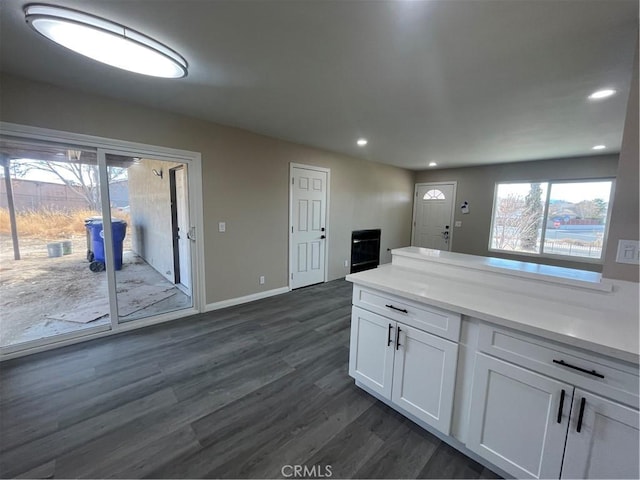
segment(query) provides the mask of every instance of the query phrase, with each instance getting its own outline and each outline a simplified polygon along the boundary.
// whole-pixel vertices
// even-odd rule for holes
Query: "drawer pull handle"
[[[577,433],[580,433],[581,431],[583,421],[583,417],[586,403],[586,399],[584,396],[581,400],[581,404],[579,414],[578,422],[576,430]]]
[[[401,330],[400,327],[397,327],[396,334],[396,350],[398,350],[401,344],[399,342],[400,334]]]
[[[553,359],[553,363],[555,363],[581,372],[586,373],[599,378],[604,379],[604,375],[598,373],[594,370],[589,370],[566,363],[564,360],[557,360]]]
[[[388,308],[407,314],[409,312],[405,309],[402,309],[389,304],[390,305],[384,305]]]
[[[563,408],[565,397],[565,391],[563,388],[561,391],[561,395],[560,399],[559,408],[557,416],[557,423],[560,424],[562,420]]]
[[[393,328],[391,322],[388,326],[388,339],[387,346],[390,346],[392,341],[391,334],[391,332]]]

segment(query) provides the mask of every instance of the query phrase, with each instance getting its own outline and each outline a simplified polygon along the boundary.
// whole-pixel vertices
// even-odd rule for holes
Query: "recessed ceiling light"
[[[93,59],[112,66],[133,72],[152,76],[168,78],[179,78],[187,76],[187,62],[182,56],[168,47],[153,39],[119,24],[75,10],[46,5],[33,4],[25,7],[25,20],[36,31],[51,40],[71,50]]]
[[[357,140],[357,145],[362,147],[363,146],[367,145],[368,141],[366,140],[367,139],[361,138]]]
[[[617,90],[609,89],[604,89],[595,92],[591,94],[588,98],[592,100],[603,99],[611,96],[615,94]]]
[[[434,167],[437,166],[437,163],[435,162],[431,162],[427,165],[430,167]]]
[[[606,148],[606,146],[604,145],[597,145],[592,147],[593,150],[602,150]]]

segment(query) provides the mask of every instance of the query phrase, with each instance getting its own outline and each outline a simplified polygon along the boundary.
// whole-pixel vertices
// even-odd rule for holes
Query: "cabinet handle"
[[[391,336],[391,332],[393,328],[391,322],[388,326],[388,339],[387,346],[390,346],[392,341]]]
[[[589,370],[566,363],[564,360],[557,360],[553,359],[552,361],[557,364],[585,373],[592,375],[599,378],[604,379],[604,375],[597,373],[596,370]]]
[[[565,399],[565,391],[563,388],[561,391],[561,395],[560,399],[559,408],[557,416],[557,423],[560,424],[562,419],[564,401]]]
[[[407,314],[409,312],[405,309],[402,309],[389,304],[390,305],[384,305],[388,308]]]
[[[399,342],[400,334],[401,330],[400,327],[397,327],[396,334],[396,350],[398,350],[401,344]]]
[[[579,413],[578,422],[576,430],[577,434],[581,432],[582,425],[584,412],[586,403],[586,399],[584,396],[581,400],[581,404]]]

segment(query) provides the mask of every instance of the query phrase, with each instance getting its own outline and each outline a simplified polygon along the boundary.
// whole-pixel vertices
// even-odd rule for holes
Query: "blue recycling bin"
[[[91,271],[103,271],[106,261],[104,245],[104,233],[102,221],[94,220],[86,226],[91,233],[93,260],[90,265]],[[115,260],[115,270],[121,270],[122,266],[123,252],[123,241],[126,235],[126,222],[120,220],[112,219],[113,248]]]

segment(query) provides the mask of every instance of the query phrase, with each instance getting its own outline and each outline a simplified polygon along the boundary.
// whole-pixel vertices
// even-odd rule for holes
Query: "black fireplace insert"
[[[352,231],[351,248],[351,266],[350,273],[355,273],[370,269],[376,268],[379,264],[380,258],[380,249],[381,229],[370,229],[366,230]]]

